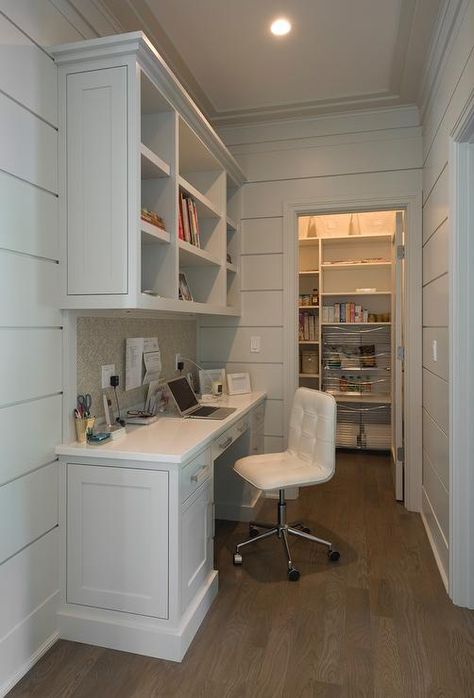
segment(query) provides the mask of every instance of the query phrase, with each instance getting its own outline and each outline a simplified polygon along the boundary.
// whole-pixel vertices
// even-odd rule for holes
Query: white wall
[[[45,0],[0,0],[0,445],[0,696],[4,694],[56,637],[56,607],[58,584],[58,470],[54,450],[61,437],[62,383],[62,316],[54,305],[58,271],[57,169],[57,69],[46,48],[51,44],[77,40],[92,33],[76,16],[78,29],[57,9],[62,3]]]
[[[423,110],[423,379],[423,508],[424,516],[445,580],[448,576],[449,512],[449,485],[448,364],[449,290],[448,279],[450,222],[449,185],[449,136],[472,92],[474,81],[474,0],[450,0],[438,28],[437,40],[432,47],[431,62],[428,67],[426,86],[426,100]],[[433,358],[433,341],[437,342],[437,362]],[[444,41],[448,48],[443,53]]]
[[[254,388],[267,390],[268,398],[265,425],[265,446],[267,450],[279,450],[284,442],[284,428],[288,406],[285,402],[285,382],[291,369],[285,356],[285,330],[283,314],[283,300],[288,290],[285,286],[284,234],[291,235],[294,231],[284,231],[284,204],[344,198],[351,201],[358,198],[396,197],[411,193],[421,193],[421,132],[415,107],[364,113],[222,129],[221,135],[243,168],[249,180],[243,189],[241,274],[242,278],[242,318],[209,318],[201,320],[200,339],[200,359],[212,359],[208,366],[224,365],[228,371],[249,371]],[[252,335],[260,335],[262,348],[260,354],[250,353],[250,339]]]

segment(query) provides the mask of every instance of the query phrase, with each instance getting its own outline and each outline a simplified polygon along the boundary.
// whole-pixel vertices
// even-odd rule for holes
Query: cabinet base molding
[[[172,626],[166,621],[123,613],[109,612],[88,607],[66,605],[58,613],[59,638],[104,647],[172,661],[181,662],[185,655],[197,631],[213,602],[218,590],[218,572],[213,570],[191,603],[178,626]]]

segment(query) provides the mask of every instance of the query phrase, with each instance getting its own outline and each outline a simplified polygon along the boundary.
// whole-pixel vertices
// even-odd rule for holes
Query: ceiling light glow
[[[281,17],[272,22],[270,29],[272,33],[276,36],[281,36],[285,35],[289,33],[291,29],[291,23],[285,18]]]

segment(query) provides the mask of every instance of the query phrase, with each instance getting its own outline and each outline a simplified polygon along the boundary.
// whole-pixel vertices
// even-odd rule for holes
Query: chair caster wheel
[[[289,581],[298,581],[300,577],[300,573],[297,569],[293,567],[294,568],[289,569],[288,573],[288,577]]]
[[[256,528],[252,526],[250,527],[249,528],[249,537],[252,538],[257,537],[255,536],[259,535],[259,530]]]
[[[234,566],[241,566],[243,561],[242,555],[239,553],[234,553],[233,558],[233,562]]]
[[[340,554],[338,551],[334,550],[329,550],[328,553],[328,557],[331,562],[335,562],[339,560],[340,558]]]

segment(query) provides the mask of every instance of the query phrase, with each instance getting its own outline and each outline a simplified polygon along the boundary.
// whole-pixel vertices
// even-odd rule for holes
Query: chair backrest
[[[331,476],[335,469],[335,454],[336,420],[337,406],[334,397],[328,393],[306,388],[298,388],[294,397],[290,419],[289,432],[288,451],[296,455],[300,459],[318,466],[318,470],[322,469]]]

